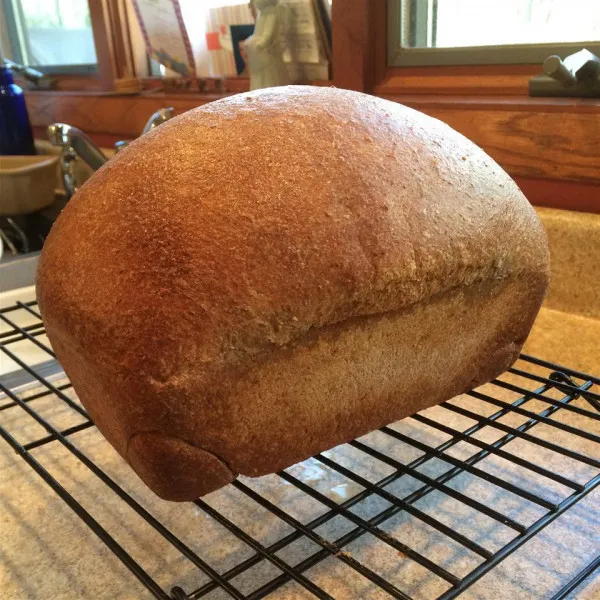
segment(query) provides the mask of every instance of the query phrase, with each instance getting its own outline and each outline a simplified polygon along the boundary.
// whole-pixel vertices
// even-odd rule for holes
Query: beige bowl
[[[55,200],[56,176],[56,165],[58,160],[57,156],[0,156],[0,216],[14,216],[36,212],[52,204]]]

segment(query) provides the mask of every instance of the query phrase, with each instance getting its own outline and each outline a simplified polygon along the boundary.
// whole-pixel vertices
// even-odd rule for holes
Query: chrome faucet
[[[160,109],[153,114],[149,119],[144,127],[142,131],[142,135],[148,132],[169,120],[173,117],[174,109],[170,107]]]
[[[149,118],[144,127],[141,134],[143,135],[169,120],[174,116],[174,109],[171,107],[166,107],[158,110]],[[115,153],[117,153],[124,149],[130,142],[123,140],[115,143],[114,147],[115,149]]]
[[[54,123],[47,128],[47,135],[51,144],[61,148],[59,160],[68,200],[77,191],[77,182],[76,159],[80,158],[94,171],[100,168],[108,159],[96,144],[82,130],[64,123]],[[142,131],[142,135],[157,127],[173,117],[174,110],[171,106],[156,111],[147,122]],[[115,154],[128,145],[127,140],[115,143]]]
[[[47,128],[48,138],[51,144],[61,148],[60,163],[68,199],[74,194],[77,188],[76,165],[76,160],[78,156],[95,171],[106,162],[107,158],[94,142],[84,132],[77,128],[63,123],[54,123]]]
[[[75,127],[62,123],[54,123],[48,127],[47,131],[50,142],[54,145],[63,148],[68,146],[95,171],[99,168],[107,161],[107,158],[94,142],[81,130]]]

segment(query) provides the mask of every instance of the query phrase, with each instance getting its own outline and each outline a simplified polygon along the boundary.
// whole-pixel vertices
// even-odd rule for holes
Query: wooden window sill
[[[134,102],[137,100],[147,98],[157,98],[165,100],[171,99],[193,101],[193,100],[204,101],[210,101],[223,98],[239,92],[236,91],[218,92],[194,92],[154,90],[149,90],[134,94],[125,94],[113,91],[89,90],[90,89],[74,90],[33,90],[25,90],[28,97],[42,96],[50,98],[87,97],[110,98],[118,98],[124,101],[129,101]]]
[[[376,87],[374,94],[380,97],[410,105],[469,110],[476,108],[503,110],[519,110],[533,112],[573,112],[600,113],[600,98],[536,97],[531,97],[519,94],[507,95],[467,94],[446,94],[435,91],[406,92],[383,84]],[[224,92],[192,92],[156,90],[144,91],[138,94],[128,95],[112,91],[88,90],[26,90],[26,97],[51,99],[55,101],[68,97],[97,98],[116,98],[125,103],[133,103],[144,100],[174,101],[192,106],[224,98],[246,90],[242,89],[229,90]],[[317,81],[313,85],[333,85],[329,81]],[[238,84],[236,88],[245,87]]]
[[[521,95],[468,95],[381,93],[377,95],[421,111],[445,122],[479,145],[513,177],[531,202],[536,205],[600,213],[600,110],[600,99],[558,98],[533,98]]]
[[[435,93],[391,93],[384,87],[379,87],[376,92],[377,96],[412,106],[465,110],[479,109],[533,112],[554,112],[593,113],[600,114],[600,98],[534,97],[519,95],[478,95],[474,94],[450,95]]]
[[[175,109],[175,113],[179,114],[196,107],[228,96],[234,93],[199,93],[151,91],[133,95],[124,95],[113,92],[81,91],[36,91],[26,91],[26,100],[31,122],[38,135],[43,132],[48,125],[54,122],[66,122],[83,130],[96,141],[107,145],[119,140],[133,139],[139,136],[148,118],[158,109],[171,106]]]
[[[514,177],[533,203],[600,212],[600,100],[569,98],[532,98],[521,95],[499,95],[398,93],[379,86],[377,95],[409,106],[444,121],[480,146]],[[150,91],[134,96],[126,96],[108,92],[74,91],[32,91],[26,93],[30,117],[37,136],[45,138],[45,127],[52,122],[67,122],[84,130],[99,144],[109,146],[122,139],[133,139],[139,135],[148,117],[161,107],[173,106],[177,114],[231,94]]]
[[[116,92],[85,89],[79,90],[26,90],[26,100],[32,125],[39,131],[54,122],[66,122],[79,128],[93,137],[99,135],[104,136],[104,141],[111,139],[117,140],[134,138],[138,136],[150,115],[157,110],[171,105],[178,114],[209,102],[224,98],[239,92],[247,91],[249,86],[248,78],[225,78],[225,92],[194,92],[151,89],[132,95],[121,94]],[[313,81],[313,85],[331,85],[330,81]]]
[[[541,72],[541,65],[473,65],[468,66],[395,67],[387,69],[383,78],[375,85],[374,90],[376,94],[419,94],[424,93],[440,95],[515,95],[528,96],[528,82],[531,77]]]

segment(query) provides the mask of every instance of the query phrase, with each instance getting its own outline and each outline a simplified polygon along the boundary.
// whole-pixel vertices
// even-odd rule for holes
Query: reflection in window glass
[[[80,65],[97,63],[87,0],[18,0],[16,9],[20,9],[21,24],[19,35],[24,62],[30,65],[42,66],[47,65]]]

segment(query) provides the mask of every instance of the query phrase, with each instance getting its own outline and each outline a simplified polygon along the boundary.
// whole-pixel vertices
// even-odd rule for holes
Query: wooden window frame
[[[333,58],[333,85],[372,94],[405,104],[444,121],[482,147],[514,178],[534,204],[600,213],[600,100],[572,98],[530,98],[527,86],[529,78],[541,71],[541,65],[502,65],[423,67],[387,67],[387,0],[334,0],[332,8]],[[224,96],[228,93],[169,93],[153,90],[133,96],[125,96],[109,92],[114,78],[113,59],[105,60],[102,56],[112,56],[107,37],[101,31],[104,16],[101,12],[102,0],[88,0],[98,16],[92,20],[97,30],[99,64],[107,65],[96,81],[104,90],[28,92],[27,97],[31,120],[39,133],[51,122],[64,120],[84,129],[101,144],[111,144],[118,139],[128,139],[137,136],[145,118],[157,108],[171,105],[178,113]],[[247,80],[233,78],[227,86],[231,93],[246,90]],[[65,78],[60,82],[68,89],[82,82],[74,78]],[[155,78],[143,82],[151,88],[159,83]]]
[[[471,67],[475,65],[540,64],[547,57],[554,54],[565,55],[579,51],[583,45],[589,50],[597,54],[600,50],[600,44],[591,40],[576,42],[525,44],[512,44],[478,47],[427,47],[421,28],[427,25],[429,4],[418,0],[407,0],[411,3],[408,9],[411,23],[416,19],[417,31],[411,41],[416,47],[407,48],[402,46],[403,0],[388,0],[388,64],[398,67],[419,66],[465,65]]]
[[[2,8],[2,12],[0,12],[0,41],[1,45],[0,49],[16,63],[26,64],[22,52],[20,36],[16,30],[18,30],[21,17],[16,14],[13,0],[0,0],[0,8]],[[54,77],[69,76],[74,76],[86,78],[95,75],[97,71],[97,63],[87,63],[89,64],[65,65],[35,65],[36,70]]]
[[[376,95],[414,108],[444,121],[482,147],[514,178],[533,204],[600,213],[600,99],[558,98],[531,98],[528,94],[529,77],[541,73],[541,65],[496,65],[401,67],[387,67],[388,0],[334,0],[332,13],[333,33],[333,82],[336,86]]]
[[[388,0],[334,0],[332,9],[333,37],[333,82],[335,86],[376,94],[408,94],[423,93],[427,94],[484,95],[515,95],[528,96],[527,84],[530,77],[541,72],[541,64],[501,65],[422,66],[388,67]]]
[[[91,73],[81,73],[67,66],[63,69],[57,67],[50,70],[41,67],[41,72],[49,72],[53,81],[53,92],[70,91],[110,92],[115,90],[115,82],[121,69],[122,55],[120,50],[125,42],[123,28],[114,26],[110,21],[110,11],[116,12],[120,0],[87,0],[88,4],[97,63],[95,71]]]
[[[112,84],[106,76],[106,66],[109,57],[106,51],[106,34],[104,29],[104,20],[98,22],[98,7],[102,8],[102,0],[88,0],[92,30],[97,58],[97,62],[92,70],[90,65],[50,65],[38,67],[41,72],[51,75],[56,89],[90,89],[95,90],[112,89]],[[11,40],[11,36],[7,23],[3,23],[4,33],[9,41],[9,46],[14,48],[15,40]],[[12,0],[0,0],[3,6],[7,9]],[[15,56],[15,60],[19,61],[20,56]],[[95,15],[91,14],[94,9]]]

